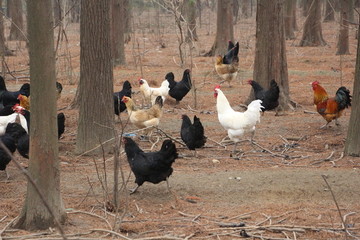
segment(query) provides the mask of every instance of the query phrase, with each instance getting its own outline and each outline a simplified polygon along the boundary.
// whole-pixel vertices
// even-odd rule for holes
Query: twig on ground
[[[180,144],[181,144],[181,145],[186,147],[186,144],[183,143],[179,141],[175,138],[168,134],[164,131],[161,129],[157,127],[154,127],[166,136],[172,140]]]
[[[5,232],[4,231],[18,218],[16,217],[8,223],[1,231],[0,229],[0,240],[2,240],[2,239],[1,235]]]
[[[342,218],[342,214],[336,199],[333,191],[332,190],[330,185],[327,180],[327,176],[323,175],[321,175],[325,182],[328,187],[331,194],[334,202],[336,206],[337,210],[339,214],[339,216],[342,222],[343,227],[345,231],[345,239],[347,239],[348,230],[343,217]]]
[[[71,214],[80,213],[89,215],[95,217],[99,218],[105,221],[107,225],[108,225],[111,230],[112,228],[112,227],[108,220],[105,218],[101,216],[94,213],[84,211],[76,210],[74,211],[67,212],[67,214]]]
[[[311,163],[309,164],[311,165],[315,165],[323,162],[330,161],[330,160],[334,154],[336,152],[334,151],[333,150],[327,158],[318,160]]]

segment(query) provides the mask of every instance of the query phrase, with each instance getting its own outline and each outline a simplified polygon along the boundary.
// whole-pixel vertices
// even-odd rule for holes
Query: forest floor
[[[356,58],[355,28],[350,30],[350,55],[335,56],[338,25],[334,23],[323,23],[323,36],[329,45],[322,47],[297,47],[302,31],[296,32],[296,40],[287,40],[287,55],[291,99],[298,104],[296,108],[280,116],[275,116],[275,112],[266,112],[257,126],[254,145],[245,140],[237,145],[242,152],[235,158],[229,156],[234,146],[221,141],[228,135],[218,122],[213,87],[221,81],[214,71],[214,58],[200,55],[209,50],[214,40],[214,28],[210,31],[204,27],[198,30],[200,40],[193,52],[192,78],[196,88],[196,105],[193,91],[178,105],[171,99],[165,100],[164,115],[159,126],[166,134],[178,139],[182,114],[188,114],[191,118],[195,114],[201,119],[208,139],[205,148],[198,150],[196,156],[177,142],[179,157],[173,165],[174,171],[169,180],[172,189],[169,193],[165,182],[156,185],[146,183],[130,196],[127,189],[135,187],[134,177],[130,172],[123,150],[121,156],[124,185],[120,192],[121,201],[119,215],[106,211],[107,191],[111,197],[113,182],[113,153],[107,153],[103,156],[79,156],[75,154],[78,111],[68,108],[74,98],[77,85],[72,83],[79,77],[79,54],[78,25],[72,25],[68,33],[67,54],[59,58],[58,80],[65,86],[57,108],[66,114],[66,127],[64,135],[59,141],[59,155],[61,162],[61,191],[68,218],[64,230],[70,239],[222,239],[242,239],[245,233],[257,239],[347,239],[339,214],[343,217],[346,224],[348,239],[360,238],[360,159],[342,155],[346,138],[351,108],[346,110],[340,120],[340,126],[332,125],[325,129],[319,129],[326,121],[316,113],[312,103],[313,94],[310,83],[315,80],[319,81],[332,96],[338,87],[344,84],[352,92]],[[160,48],[154,34],[135,36],[143,50],[142,69],[134,56],[134,42],[130,42],[126,47],[127,66],[114,69],[114,91],[120,90],[124,81],[129,80],[133,87],[135,101],[141,103],[137,80],[141,75],[153,85],[159,86],[167,72],[174,72],[176,80],[180,80],[184,69],[178,66],[179,61],[176,35],[172,31],[163,35],[167,48]],[[0,239],[61,239],[56,230],[30,232],[14,229],[8,226],[19,215],[25,198],[27,182],[13,162],[7,166],[11,176],[9,181],[5,181],[5,174],[0,173]],[[255,44],[255,18],[241,20],[235,27],[235,39],[240,41],[240,74],[231,89],[225,84],[222,88],[234,109],[242,110],[239,105],[245,103],[251,88],[245,81],[252,78]],[[28,70],[26,50],[16,42],[9,47],[16,48],[16,56],[7,58],[8,66],[19,76]],[[143,150],[158,150],[166,135],[157,133],[158,143],[153,146],[148,142],[137,141]],[[6,83],[9,89],[16,89],[25,81],[16,81],[8,74]],[[16,153],[15,157],[23,166],[27,166],[27,160]],[[132,126],[126,125],[125,133],[136,129]],[[128,114],[122,113],[121,121],[126,122]],[[109,231],[118,228],[117,235],[111,235]],[[121,125],[117,120],[116,127],[121,132]],[[71,79],[64,72],[73,74]],[[303,19],[298,23],[301,29]]]

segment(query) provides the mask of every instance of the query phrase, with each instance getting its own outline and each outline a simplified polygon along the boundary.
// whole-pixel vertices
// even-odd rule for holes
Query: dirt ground
[[[193,52],[192,78],[196,89],[196,107],[192,91],[178,106],[173,99],[167,99],[164,106],[164,115],[159,126],[164,132],[180,141],[179,134],[182,114],[197,115],[203,123],[208,140],[205,147],[197,151],[197,156],[177,142],[179,157],[173,166],[174,172],[170,178],[171,193],[164,182],[157,185],[146,183],[130,196],[127,189],[135,187],[134,180],[122,150],[121,156],[123,176],[119,214],[106,211],[107,194],[102,186],[106,184],[110,198],[113,184],[113,153],[107,153],[103,156],[79,156],[74,153],[76,139],[77,111],[68,108],[75,95],[77,80],[79,76],[79,32],[77,24],[69,26],[67,34],[70,41],[60,48],[63,53],[58,60],[58,80],[65,86],[57,108],[66,114],[66,129],[63,137],[59,141],[59,151],[61,163],[61,191],[68,217],[64,230],[70,239],[241,239],[247,235],[260,239],[346,239],[339,213],[344,220],[348,239],[360,238],[360,202],[360,159],[342,155],[346,137],[351,109],[347,109],[340,119],[340,126],[331,125],[328,129],[319,129],[326,121],[313,111],[311,81],[318,80],[330,94],[334,94],[339,86],[344,85],[352,92],[355,67],[356,51],[355,28],[350,29],[350,55],[335,56],[338,30],[337,23],[323,23],[323,36],[329,45],[322,47],[297,47],[304,19],[299,15],[299,29],[296,40],[287,40],[287,54],[291,97],[297,104],[297,108],[280,116],[275,116],[275,112],[266,112],[257,126],[254,146],[248,140],[248,136],[237,146],[241,153],[234,158],[229,157],[234,145],[222,140],[228,135],[218,122],[213,89],[220,80],[214,72],[214,58],[199,56],[210,48],[214,39],[214,18],[211,26],[204,26],[198,30],[200,40]],[[8,226],[20,213],[25,196],[27,182],[13,162],[7,166],[12,178],[5,182],[5,174],[0,173],[0,239],[61,239],[56,230],[29,232],[13,229]],[[139,42],[144,54],[142,61],[143,78],[150,80],[150,84],[159,86],[167,72],[174,72],[176,79],[180,81],[184,69],[179,67],[176,36],[173,29],[166,29],[162,36],[167,48],[159,48],[157,36],[150,32],[133,36]],[[240,44],[240,73],[232,88],[223,85],[222,89],[235,109],[243,110],[238,106],[246,101],[251,88],[245,81],[252,78],[255,44],[255,17],[240,20],[235,27],[235,35]],[[135,101],[141,103],[137,82],[142,70],[134,55],[137,51],[133,40],[126,47],[127,66],[114,69],[114,87],[116,92],[121,89],[123,81],[129,80],[133,86]],[[8,74],[6,80],[9,89],[16,89],[27,80],[20,77],[28,75],[28,59],[24,45],[14,42],[10,45],[17,55],[6,59],[13,75],[20,78],[17,82]],[[137,140],[143,150],[158,150],[166,136],[158,132],[156,145]],[[15,158],[24,166],[28,165],[27,161],[16,153]],[[130,132],[136,128],[127,124],[125,131]],[[127,114],[122,113],[121,120],[126,122]],[[110,230],[117,230],[116,235],[110,235]],[[122,125],[117,121],[116,127],[119,131]]]

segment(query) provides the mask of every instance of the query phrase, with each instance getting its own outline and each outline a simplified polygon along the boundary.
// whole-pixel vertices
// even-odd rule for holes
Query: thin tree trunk
[[[360,157],[360,133],[359,135],[360,129],[360,120],[359,122],[360,116],[360,45],[359,36],[358,36],[357,53],[355,71],[355,76],[353,88],[351,113],[347,135],[344,151],[346,155]],[[360,33],[360,24],[358,30],[358,34]]]
[[[56,113],[55,64],[55,57],[52,8],[51,0],[45,0],[41,1],[33,0],[27,1],[28,15],[29,42],[30,56],[31,98],[30,151],[29,172],[52,210],[58,222],[64,223],[66,218],[66,214],[61,197],[60,188],[60,166],[58,156],[57,120]],[[55,226],[55,220],[48,210],[42,202],[40,197],[32,184],[28,183],[26,197],[22,211],[14,227],[30,230],[48,229]]]
[[[10,2],[11,8],[10,8],[11,13],[10,13],[12,21],[11,24],[10,31],[9,40],[25,40],[24,26],[23,15],[22,1],[20,0],[11,0]]]
[[[341,3],[341,9],[340,16],[341,14],[340,23],[340,27],[338,41],[337,46],[337,50],[336,55],[348,55],[350,54],[349,49],[349,17],[348,19],[350,8],[349,10],[349,5],[352,0],[342,0]]]

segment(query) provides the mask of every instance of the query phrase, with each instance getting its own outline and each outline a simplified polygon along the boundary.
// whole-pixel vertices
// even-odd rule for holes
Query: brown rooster
[[[327,93],[325,89],[321,86],[318,81],[312,82],[312,86],[314,93],[314,103],[316,107],[317,111],[327,122],[326,124],[321,127],[322,128],[326,127],[332,120],[335,120],[336,126],[340,124],[336,121],[342,114],[343,110],[351,105],[351,96],[349,90],[343,86],[338,89],[335,95],[335,97],[329,98]]]

